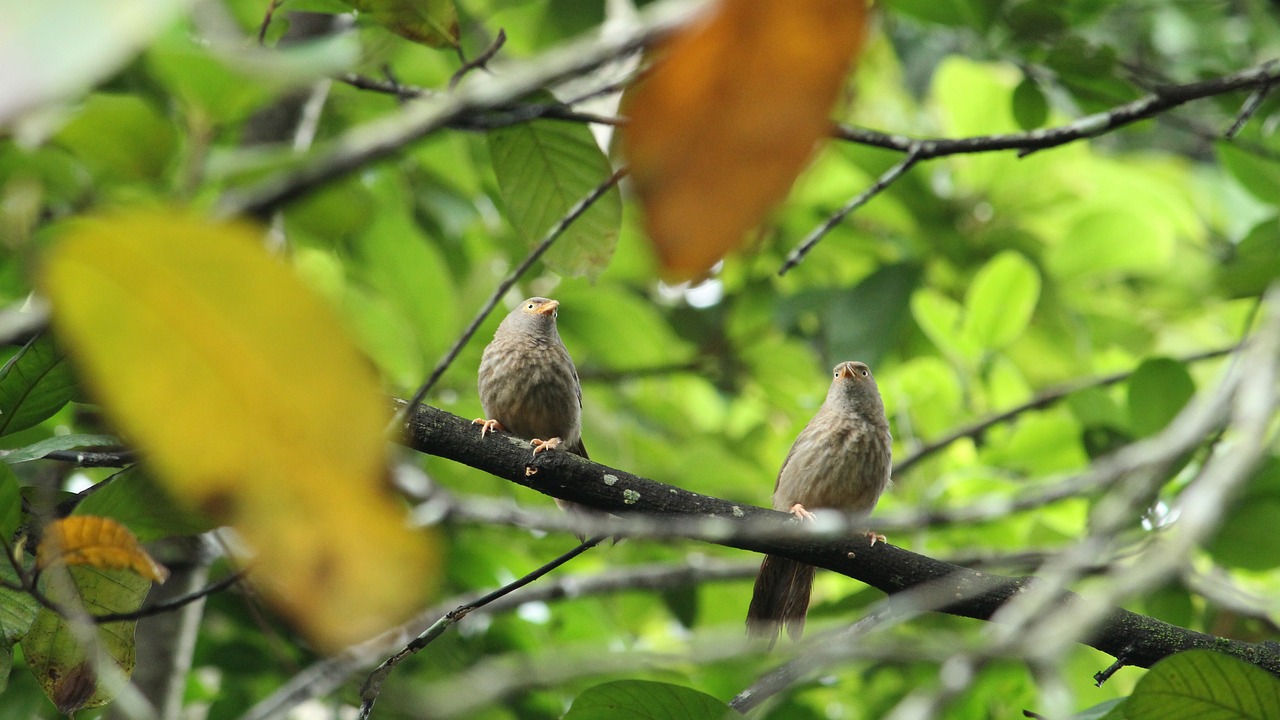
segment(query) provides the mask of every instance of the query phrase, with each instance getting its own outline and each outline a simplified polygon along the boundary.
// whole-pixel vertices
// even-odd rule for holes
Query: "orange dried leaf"
[[[829,116],[864,36],[866,9],[863,0],[721,0],[705,18],[673,36],[658,48],[659,56],[649,75],[625,98],[624,109],[631,121],[622,129],[622,148],[631,166],[633,183],[645,209],[647,229],[665,274],[672,279],[691,279],[705,274],[724,254],[740,245],[748,232],[784,197],[830,125]]]
[[[114,520],[95,516],[74,516],[55,521],[45,528],[37,553],[37,567],[45,568],[57,563],[69,565],[86,565],[103,569],[130,569],[143,577],[162,584],[168,577],[168,570],[156,562],[142,547],[132,532]]]

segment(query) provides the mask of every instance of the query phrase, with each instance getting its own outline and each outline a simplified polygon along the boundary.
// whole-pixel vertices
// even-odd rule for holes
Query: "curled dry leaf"
[[[57,563],[69,565],[87,565],[104,569],[131,569],[143,577],[161,584],[168,578],[169,571],[154,560],[141,546],[134,534],[124,526],[109,518],[92,516],[73,516],[52,522],[45,528],[36,556],[37,568],[45,568]]]
[[[866,12],[863,0],[722,0],[700,21],[678,33],[657,48],[653,69],[624,99],[624,110],[631,120],[622,130],[622,147],[631,167],[634,185],[645,209],[647,229],[665,275],[677,280],[701,277],[727,252],[740,245],[748,232],[784,197],[831,123],[829,116],[863,38]]]

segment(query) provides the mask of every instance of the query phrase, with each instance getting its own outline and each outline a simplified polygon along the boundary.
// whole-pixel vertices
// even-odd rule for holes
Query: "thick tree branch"
[[[567,453],[543,453],[537,458],[535,475],[525,475],[531,454],[526,443],[501,434],[482,439],[470,421],[422,404],[409,418],[404,442],[413,449],[459,462],[543,493],[621,515],[640,514],[676,518],[713,517],[732,525],[757,523],[772,516],[781,524],[788,522],[787,514],[695,493],[582,459]],[[945,613],[988,621],[1008,600],[1037,584],[1035,578],[991,575],[938,561],[885,543],[867,548],[864,538],[830,541],[753,534],[731,535],[719,544],[760,553],[776,554],[837,572],[892,594],[925,584],[956,593],[961,599],[939,608]],[[1115,607],[1084,643],[1143,668],[1173,653],[1194,648],[1211,648],[1227,652],[1280,676],[1280,644],[1239,642],[1196,632]],[[1079,595],[1063,592],[1058,603],[1068,605],[1082,601]]]

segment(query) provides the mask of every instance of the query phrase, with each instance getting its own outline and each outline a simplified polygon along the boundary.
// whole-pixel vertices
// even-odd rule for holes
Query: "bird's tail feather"
[[[762,562],[756,581],[747,617],[747,633],[750,638],[768,638],[770,647],[775,643],[780,630],[785,628],[792,640],[799,640],[804,627],[815,571],[815,567],[774,555],[767,555]]]

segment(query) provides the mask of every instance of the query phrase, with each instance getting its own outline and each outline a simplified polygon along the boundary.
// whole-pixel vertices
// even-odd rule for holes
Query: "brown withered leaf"
[[[631,120],[622,130],[622,149],[630,164],[634,185],[645,209],[647,230],[666,277],[678,280],[702,276],[729,251],[740,245],[746,236],[786,194],[830,124],[829,116],[863,38],[867,13],[864,0],[721,0],[704,19],[678,32],[657,48],[654,68],[624,99],[624,110]]]

